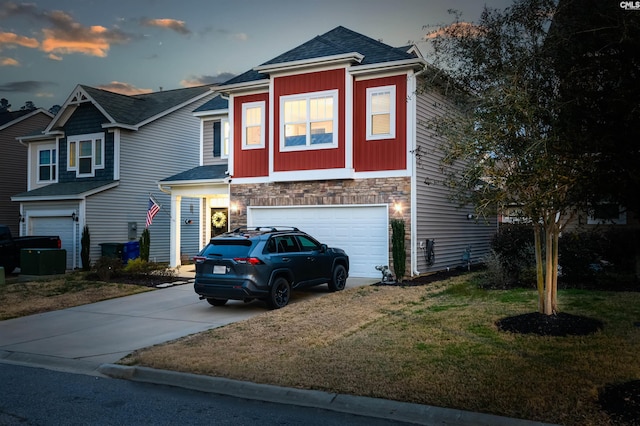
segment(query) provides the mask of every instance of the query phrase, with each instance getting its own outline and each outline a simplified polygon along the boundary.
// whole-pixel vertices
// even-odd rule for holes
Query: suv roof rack
[[[275,232],[288,231],[292,231],[299,232],[299,229],[297,227],[285,226],[259,226],[255,227],[238,227],[231,231],[227,232],[221,235],[233,236],[231,235],[240,235],[242,236],[250,234],[254,235],[257,234],[262,234]]]

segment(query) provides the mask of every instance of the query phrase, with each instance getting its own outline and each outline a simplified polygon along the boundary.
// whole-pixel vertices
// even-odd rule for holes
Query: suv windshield
[[[242,239],[216,240],[214,238],[206,248],[202,251],[201,256],[212,257],[232,258],[241,257],[246,257],[248,254],[252,244],[250,240]]]

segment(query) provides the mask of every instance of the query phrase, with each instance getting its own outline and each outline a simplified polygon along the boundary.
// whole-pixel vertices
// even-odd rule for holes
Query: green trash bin
[[[21,252],[20,264],[21,274],[28,275],[47,275],[64,274],[66,270],[66,249],[54,249],[36,248],[34,249],[22,249]]]
[[[104,257],[108,257],[113,258],[122,259],[123,249],[124,243],[101,243],[101,255]]]

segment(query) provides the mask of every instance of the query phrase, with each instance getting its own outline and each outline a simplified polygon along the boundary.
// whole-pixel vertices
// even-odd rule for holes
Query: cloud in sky
[[[43,90],[44,88],[56,84],[52,82],[42,81],[15,81],[17,82],[12,82],[0,84],[0,92],[31,92]]]
[[[52,59],[59,60],[62,54],[79,53],[92,56],[105,57],[112,44],[125,44],[135,37],[118,29],[109,29],[101,25],[84,26],[74,20],[72,16],[59,10],[49,11],[38,9],[35,4],[7,2],[0,7],[0,18],[8,18],[21,16],[44,23],[47,27],[42,29],[42,39],[40,43],[35,39],[10,33],[2,33],[3,37],[0,41],[0,47],[4,44],[18,45],[26,47],[37,48],[53,56]]]
[[[192,87],[204,85],[209,85],[218,84],[228,80],[236,76],[233,73],[223,72],[213,76],[204,75],[200,76],[190,76],[180,82],[180,85],[184,87]]]
[[[17,34],[8,32],[0,32],[0,50],[4,47],[12,47],[19,46],[31,48],[38,48],[40,44],[37,39],[29,37],[21,36]]]
[[[103,85],[95,86],[98,88],[104,90],[121,94],[126,95],[133,95],[144,94],[153,92],[153,89],[138,88],[128,83],[120,82],[116,81],[112,81],[111,83]]]
[[[20,66],[20,63],[15,59],[7,57],[0,57],[0,66]]]
[[[158,19],[142,18],[139,23],[144,26],[151,27],[155,27],[166,28],[174,31],[180,34],[189,35],[191,32],[187,27],[185,22],[180,20],[166,18]]]

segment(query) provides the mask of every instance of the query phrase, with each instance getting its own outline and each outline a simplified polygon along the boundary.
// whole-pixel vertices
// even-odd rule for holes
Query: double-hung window
[[[229,154],[229,122],[226,118],[222,120],[213,122],[213,158],[228,158]]]
[[[390,139],[395,138],[396,124],[396,86],[385,86],[383,87],[377,87],[367,88],[366,93],[366,116],[367,122],[366,124],[367,140],[371,140]]]
[[[338,110],[337,106],[338,92],[334,90],[298,95],[282,96],[280,105],[281,127],[280,147],[281,151],[289,151],[311,149],[333,148],[338,145],[337,136]]]
[[[69,136],[67,144],[68,149],[67,160],[67,167],[69,171],[75,171],[77,177],[90,177],[95,176],[95,170],[104,168],[104,135],[101,133],[94,134]]]
[[[265,101],[247,103],[242,105],[242,127],[243,131],[242,136],[242,149],[259,149],[265,147]]]
[[[55,181],[57,177],[56,172],[57,161],[56,152],[55,148],[44,147],[38,150],[38,176],[37,178],[38,182],[51,182]]]

